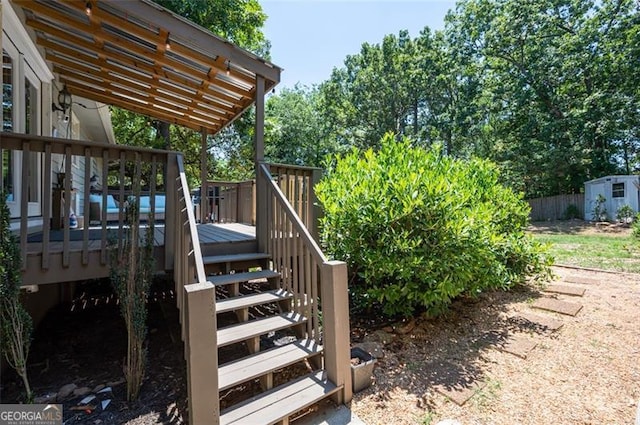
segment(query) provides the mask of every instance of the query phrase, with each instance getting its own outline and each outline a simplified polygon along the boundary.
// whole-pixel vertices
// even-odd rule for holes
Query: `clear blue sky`
[[[278,88],[293,87],[297,82],[309,86],[320,83],[329,78],[331,72],[334,67],[341,67],[347,55],[358,53],[363,42],[380,43],[386,34],[395,34],[404,29],[408,30],[411,37],[416,37],[426,25],[434,30],[443,28],[446,12],[455,7],[455,1],[433,0],[394,1],[390,0],[260,0],[261,6],[268,17],[264,30],[266,36],[272,43],[271,54],[272,62],[283,68],[282,78]]]

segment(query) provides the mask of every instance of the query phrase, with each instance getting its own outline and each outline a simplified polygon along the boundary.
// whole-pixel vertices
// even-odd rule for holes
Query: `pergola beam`
[[[184,40],[196,46],[206,55],[211,57],[222,56],[234,63],[256,74],[261,75],[271,83],[269,86],[274,85],[280,80],[280,69],[269,63],[221,38],[214,36],[203,28],[197,26],[182,17],[171,12],[148,0],[133,1],[125,0],[118,3],[118,8],[134,16],[142,17],[164,28],[171,28],[171,37]]]
[[[256,81],[262,80],[261,96],[279,82],[281,69],[269,63],[148,0],[90,0],[91,7],[87,13],[87,2],[71,0],[10,0],[24,11],[23,19],[35,32],[36,43],[44,50],[46,59],[52,63],[61,81],[67,82],[71,94],[130,109],[139,113],[200,131],[203,126],[208,134],[214,134],[231,123],[256,101]]]

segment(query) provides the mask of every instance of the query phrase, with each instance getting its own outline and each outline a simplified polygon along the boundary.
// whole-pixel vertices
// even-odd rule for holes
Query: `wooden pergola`
[[[91,0],[12,0],[27,25],[34,33],[36,43],[44,52],[45,59],[52,64],[52,69],[71,94],[119,107],[160,120],[190,128],[202,132],[202,180],[206,182],[206,134],[215,134],[238,117],[253,104],[256,103],[255,161],[263,160],[264,95],[280,81],[280,68],[188,21],[149,0],[125,0],[113,1]]]
[[[197,130],[204,128],[210,133],[215,133],[235,119],[256,100],[260,92],[269,91],[279,82],[281,69],[269,63],[148,0],[99,1],[55,0],[12,0],[24,10],[26,24],[35,31],[37,44],[44,49],[46,60],[53,64],[53,72],[58,74],[71,93]]]

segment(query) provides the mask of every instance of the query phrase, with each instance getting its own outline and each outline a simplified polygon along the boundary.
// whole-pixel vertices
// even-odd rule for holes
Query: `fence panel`
[[[568,208],[572,205],[576,207],[578,212],[578,218],[583,219],[585,215],[584,206],[584,194],[566,194],[548,197],[531,199],[527,200],[531,208],[530,219],[533,221],[540,221],[565,219]]]

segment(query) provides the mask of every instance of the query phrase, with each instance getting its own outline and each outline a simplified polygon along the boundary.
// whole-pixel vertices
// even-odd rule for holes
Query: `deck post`
[[[201,171],[200,175],[201,179],[200,198],[200,217],[196,217],[197,220],[199,218],[201,223],[207,222],[206,217],[210,216],[209,213],[208,184],[207,186],[208,178],[207,144],[207,130],[203,127],[201,131],[202,136],[201,145]]]
[[[334,399],[336,403],[341,404],[350,402],[352,398],[352,387],[350,371],[350,337],[347,276],[347,266],[345,262],[337,261],[326,261],[321,268],[321,295],[323,316],[324,334],[325,367],[328,379],[337,386],[343,386],[343,390],[338,392]]]
[[[185,344],[187,361],[189,423],[193,425],[218,425],[220,412],[218,390],[218,351],[216,335],[215,288],[211,282],[200,282],[184,286],[186,333]]]
[[[170,270],[174,269],[175,246],[175,234],[174,229],[182,224],[177,219],[178,212],[177,193],[177,183],[178,175],[176,154],[171,154],[167,155],[166,169],[165,173],[166,177],[166,186],[165,190],[166,194],[165,221],[165,242],[164,246],[165,254],[165,270]]]
[[[256,196],[256,240],[259,252],[267,252],[268,243],[267,214],[266,208],[267,202],[267,186],[264,177],[260,171],[260,165],[264,160],[264,120],[265,104],[264,100],[265,92],[264,93],[265,84],[264,77],[257,75],[256,80],[255,103],[255,141],[254,145],[255,151],[255,161],[256,179],[257,183],[256,187],[257,191]]]
[[[323,210],[319,203],[315,190],[315,187],[322,177],[323,170],[319,168],[314,168],[311,175],[308,201],[310,204],[307,209],[310,213],[308,228],[313,238],[317,241],[319,241],[319,222],[322,217]]]

